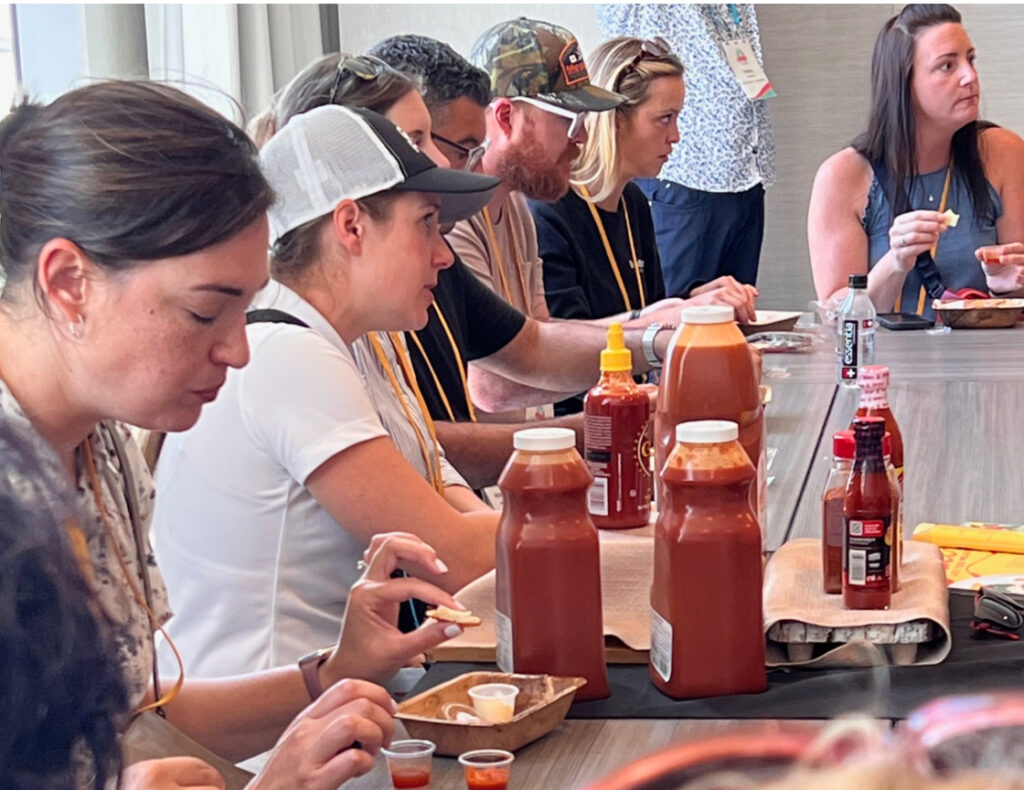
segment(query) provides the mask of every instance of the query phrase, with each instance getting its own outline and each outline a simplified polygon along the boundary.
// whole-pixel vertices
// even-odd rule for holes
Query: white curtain
[[[324,53],[325,40],[336,49],[336,20],[324,11],[332,7],[313,4],[87,4],[22,7],[19,17],[19,38],[23,81],[39,99],[47,100],[87,80],[107,78],[150,78],[174,83],[240,122],[239,104],[247,119],[263,109],[273,94],[307,64]]]

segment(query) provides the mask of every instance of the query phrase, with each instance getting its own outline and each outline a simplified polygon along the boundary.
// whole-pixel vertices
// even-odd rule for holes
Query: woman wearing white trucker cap
[[[430,542],[452,570],[425,578],[452,592],[493,566],[494,513],[458,513],[406,462],[385,433],[349,347],[367,331],[400,331],[424,326],[438,272],[453,262],[438,226],[476,212],[491,196],[497,180],[439,167],[390,122],[373,112],[329,105],[292,117],[263,148],[260,159],[278,201],[270,208],[272,282],[253,304],[257,309],[281,311],[275,319],[249,325],[252,360],[240,375],[229,375],[222,394],[192,430],[167,442],[160,468],[164,512],[156,515],[160,556],[178,613],[170,631],[194,675],[217,676],[292,662],[311,649],[330,643],[344,617],[348,590],[358,575],[357,563],[374,533],[403,530]],[[371,641],[364,650],[384,651],[387,646]],[[207,605],[212,593],[221,603],[214,611]],[[381,616],[393,618],[399,604],[395,603]],[[307,243],[292,244],[299,230]]]

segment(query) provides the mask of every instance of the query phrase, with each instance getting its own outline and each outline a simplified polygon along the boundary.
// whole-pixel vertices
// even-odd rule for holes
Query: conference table
[[[890,404],[900,425],[905,445],[905,522],[907,534],[922,520],[953,524],[974,521],[1018,523],[1024,520],[1024,486],[1018,473],[1018,453],[1024,444],[1024,329],[1020,325],[1010,330],[954,330],[947,334],[877,330],[875,363],[890,366]],[[790,539],[820,535],[820,498],[828,469],[832,432],[849,426],[857,405],[857,390],[835,385],[834,348],[823,332],[809,352],[765,354],[763,383],[771,386],[772,396],[766,412],[768,448],[775,448],[769,469],[767,546],[771,551]],[[762,695],[729,698],[722,706],[681,703],[682,716],[673,718],[648,706],[638,707],[634,717],[595,718],[591,702],[573,706],[568,718],[552,733],[517,751],[510,787],[514,790],[578,789],[639,758],[678,742],[751,726],[753,716],[759,726],[772,726],[768,720],[812,718],[783,703],[773,710],[771,699],[791,700],[794,695],[780,696],[789,677],[781,685]],[[942,688],[946,677],[933,671],[932,680],[905,694],[911,702],[867,713],[879,719],[902,718],[907,704],[966,687]],[[434,758],[432,788],[465,788],[461,768],[453,758]],[[350,790],[391,787],[383,757],[378,757],[372,772],[345,785]],[[804,689],[806,695],[842,694],[848,678],[822,676]],[[1020,660],[1019,646],[995,646],[999,659],[1011,663]],[[902,667],[894,674],[911,687],[916,667]],[[968,645],[959,649],[970,657],[982,647]],[[631,682],[635,684],[645,667],[634,667]],[[996,685],[1014,686],[1015,676]]]

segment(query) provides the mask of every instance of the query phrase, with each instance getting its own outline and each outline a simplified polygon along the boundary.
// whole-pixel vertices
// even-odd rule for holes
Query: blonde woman
[[[614,112],[592,114],[586,119],[588,138],[573,169],[570,192],[553,204],[531,201],[542,261],[547,304],[552,317],[595,320],[624,312],[635,314],[666,295],[650,210],[643,192],[630,181],[637,177],[657,177],[678,139],[677,121],[684,99],[683,65],[663,41],[621,37],[602,43],[588,59],[593,83],[628,97]],[[742,322],[753,318],[756,289],[725,276],[692,290],[690,304],[714,303],[731,305]]]

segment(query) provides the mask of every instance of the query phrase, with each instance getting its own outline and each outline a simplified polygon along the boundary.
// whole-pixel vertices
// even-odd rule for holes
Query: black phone
[[[878,322],[881,326],[894,331],[907,330],[924,329],[933,327],[935,323],[933,319],[929,319],[918,315],[898,313],[887,313],[877,315]]]

